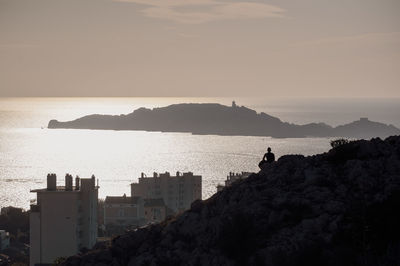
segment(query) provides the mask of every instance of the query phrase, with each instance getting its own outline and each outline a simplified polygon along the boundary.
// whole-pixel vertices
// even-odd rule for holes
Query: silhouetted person
[[[263,160],[267,162],[267,163],[271,163],[275,161],[275,158],[274,153],[271,152],[271,148],[269,147],[268,146],[267,153],[264,154]]]
[[[274,153],[271,152],[271,148],[269,147],[268,146],[267,153],[265,153],[262,160],[259,164],[259,167],[262,168],[264,164],[268,163],[272,163],[275,162],[275,157]]]

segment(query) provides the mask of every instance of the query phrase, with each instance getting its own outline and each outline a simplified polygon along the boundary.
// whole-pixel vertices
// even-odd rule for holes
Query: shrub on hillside
[[[349,140],[348,139],[340,138],[341,139],[336,139],[331,141],[330,144],[332,148],[335,148],[343,145],[349,143]]]

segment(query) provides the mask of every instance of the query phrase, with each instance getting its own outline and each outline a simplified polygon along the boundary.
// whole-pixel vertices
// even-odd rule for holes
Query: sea
[[[179,103],[218,103],[230,105],[234,99],[237,105],[243,105],[249,108],[275,116],[286,122],[301,124],[313,122],[324,122],[333,126],[348,123],[365,116],[372,120],[394,125],[400,128],[400,99],[363,99],[315,98],[311,99],[271,98],[240,98],[235,98],[0,98],[0,207],[13,206],[29,209],[30,201],[37,196],[30,190],[45,187],[47,173],[57,173],[57,185],[63,185],[66,172],[84,178],[94,175],[99,181],[99,197],[130,195],[130,184],[137,181],[142,172],[149,176],[154,172],[191,172],[202,177],[202,196],[204,200],[216,193],[216,186],[223,183],[229,172],[258,172],[258,164],[267,148],[271,147],[277,158],[287,154],[295,154],[312,155],[327,152],[330,148],[330,138],[286,138],[280,139],[268,137],[201,135],[194,135],[187,133],[172,133],[137,131],[89,130],[71,129],[47,129],[48,120],[68,121],[90,114],[127,114],[140,107],[152,108],[166,106]]]

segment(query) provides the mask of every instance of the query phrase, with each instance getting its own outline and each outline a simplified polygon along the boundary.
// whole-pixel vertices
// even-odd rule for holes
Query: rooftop
[[[73,186],[71,191],[70,189],[69,191],[65,189],[65,186],[58,186],[57,185],[56,190],[49,190],[46,188],[38,189],[34,189],[29,192],[59,192],[63,191],[72,192],[78,192],[81,190],[75,190],[75,188],[77,187]]]
[[[137,204],[140,198],[139,197],[135,197],[119,196],[107,196],[105,200],[105,203],[108,204]]]
[[[144,173],[141,173],[141,177],[139,178],[157,178],[168,177],[174,178],[179,177],[183,178],[184,177],[201,177],[201,175],[194,175],[193,172],[178,172],[180,171],[176,172],[176,176],[171,175],[170,172],[166,172],[162,173],[153,172],[153,174],[152,176],[148,176]]]
[[[80,192],[82,187],[78,190],[77,191],[75,186],[72,187],[72,190],[67,190],[66,191],[65,186],[58,186],[57,185],[56,190],[48,190],[47,188],[37,189],[30,190],[30,192]],[[96,189],[97,189],[100,187],[98,186],[93,187]]]

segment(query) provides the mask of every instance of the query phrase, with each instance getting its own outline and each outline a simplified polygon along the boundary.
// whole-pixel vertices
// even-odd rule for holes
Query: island
[[[55,120],[51,120],[47,128],[54,129],[58,128],[69,129],[125,130],[157,131],[164,132],[185,132],[194,134],[213,135],[265,136],[269,136],[277,138],[329,137],[369,138],[376,137],[384,138],[388,136],[400,134],[400,130],[394,126],[371,121],[367,118],[360,118],[360,120],[347,124],[333,127],[324,123],[312,123],[300,125],[284,122],[277,118],[263,112],[259,113],[246,107],[236,105],[233,101],[232,106],[227,106],[215,103],[189,103],[175,104],[164,107],[151,109],[145,108],[140,108],[128,114],[114,115],[105,115],[95,114],[82,117],[72,121],[62,122]]]

